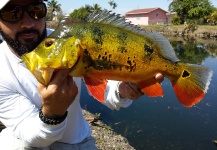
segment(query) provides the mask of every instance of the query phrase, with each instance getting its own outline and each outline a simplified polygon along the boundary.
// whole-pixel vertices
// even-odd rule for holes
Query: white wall
[[[131,22],[132,24],[137,25],[148,25],[148,19],[150,18],[146,17],[141,17],[139,18],[126,18],[126,22],[132,21]]]

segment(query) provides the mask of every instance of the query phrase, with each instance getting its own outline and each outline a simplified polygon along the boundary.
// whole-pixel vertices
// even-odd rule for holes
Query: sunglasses
[[[38,20],[44,17],[45,17],[46,13],[47,13],[47,9],[45,3],[39,3],[37,4],[33,4],[24,6],[14,5],[10,5],[10,4],[5,6],[1,11],[0,9],[0,17],[3,21],[8,22],[15,22],[19,21],[23,18],[25,10],[31,18],[35,20]]]

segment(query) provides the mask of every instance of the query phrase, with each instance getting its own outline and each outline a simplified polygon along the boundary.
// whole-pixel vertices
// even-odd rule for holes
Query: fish
[[[188,108],[193,106],[203,99],[207,91],[213,74],[212,70],[205,66],[195,64],[183,63],[177,57],[169,41],[161,33],[146,31],[137,26],[125,21],[124,17],[118,14],[108,11],[103,11],[102,13],[92,14],[84,20],[69,18],[64,18],[59,24],[56,30],[39,44],[33,51],[23,55],[22,60],[30,71],[40,83],[46,86],[48,85],[54,72],[60,69],[71,69],[69,75],[73,77],[82,77],[90,94],[96,99],[101,102],[105,102],[105,93],[108,80],[114,80],[134,83],[148,96],[152,97],[165,96],[161,84],[156,81],[155,76],[159,72],[165,77],[169,79],[174,90],[175,95],[182,105]]]

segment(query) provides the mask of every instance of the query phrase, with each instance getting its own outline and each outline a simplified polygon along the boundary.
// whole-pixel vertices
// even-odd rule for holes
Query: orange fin
[[[164,96],[163,90],[161,86],[156,80],[154,77],[153,79],[151,79],[144,81],[138,82],[137,84],[142,91],[143,92],[148,96],[152,97],[163,96]]]
[[[95,78],[87,77],[85,75],[84,79],[86,86],[90,94],[91,95],[100,102],[105,102],[104,94],[106,90],[107,80],[99,78]]]
[[[198,103],[205,95],[208,89],[212,75],[212,71],[208,68],[203,66],[198,65],[186,64],[188,65],[183,65],[183,71],[181,76],[175,81],[176,80],[171,80],[172,82],[175,93],[180,102],[186,107],[190,107]]]
[[[182,104],[186,107],[190,107],[196,104],[197,103],[204,97],[205,93],[204,91],[199,88],[196,84],[192,84],[192,82],[189,86],[179,85],[177,84],[173,85],[173,87],[177,97]]]

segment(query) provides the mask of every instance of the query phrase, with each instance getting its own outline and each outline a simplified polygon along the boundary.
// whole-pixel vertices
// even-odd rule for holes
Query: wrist
[[[58,109],[53,109],[53,107],[51,108],[52,107],[42,106],[41,110],[44,116],[48,117],[46,118],[52,118],[50,119],[60,117],[64,115],[66,111],[67,110],[62,109],[58,110],[60,109],[56,110]]]
[[[68,112],[67,110],[65,113],[65,114],[60,116],[58,115],[49,116],[49,117],[44,115],[42,111],[42,109],[40,109],[39,112],[39,116],[40,120],[46,124],[51,125],[55,125],[59,124],[65,120],[67,116]]]

